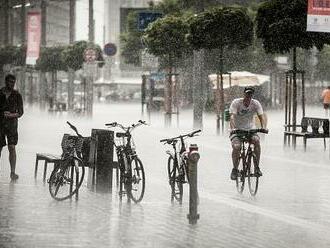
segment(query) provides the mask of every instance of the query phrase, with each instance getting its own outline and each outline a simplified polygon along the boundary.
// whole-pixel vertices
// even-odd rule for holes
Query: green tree
[[[224,109],[223,73],[225,73],[224,66],[224,50],[234,48],[243,49],[252,44],[253,38],[253,23],[251,17],[249,16],[246,8],[233,6],[221,7],[212,8],[199,14],[193,16],[190,20],[190,33],[188,36],[188,40],[194,49],[198,50],[201,49],[213,50],[217,49],[219,54],[217,64],[218,65],[217,72],[219,76],[217,82],[217,94],[218,98],[217,111],[217,130],[220,131],[220,113],[223,113]],[[224,127],[224,121],[221,126]]]
[[[126,31],[124,32],[120,35],[121,47],[121,55],[125,63],[130,64],[132,64],[136,66],[141,66],[141,50],[143,47],[143,43],[142,45],[141,39],[143,32],[138,30],[137,26],[138,26],[137,20],[138,16],[138,12],[132,12],[127,16],[126,25]]]
[[[170,69],[168,71],[169,79],[166,85],[165,94],[165,102],[166,120],[168,124],[171,122],[172,102],[171,103],[172,95],[171,97],[172,87],[172,75],[175,70],[174,66],[177,59],[187,52],[189,46],[186,41],[186,36],[188,32],[188,25],[185,19],[178,17],[169,15],[165,17],[157,20],[149,25],[145,32],[144,41],[147,47],[148,52],[162,59],[168,67]]]
[[[297,48],[310,49],[315,46],[318,50],[321,50],[325,44],[330,44],[330,34],[326,33],[308,32],[306,31],[307,19],[307,0],[293,0],[289,1],[285,0],[271,0],[261,3],[258,9],[256,19],[256,31],[258,38],[261,38],[263,43],[264,48],[267,53],[286,53],[292,50],[293,54],[292,70],[293,74],[293,91],[292,124],[296,126],[297,108],[297,84],[296,75],[297,71],[296,60],[296,56]]]
[[[96,60],[99,61],[104,61],[101,48],[98,45],[84,41],[78,41],[73,44],[68,46],[62,51],[61,56],[63,61],[67,68],[67,69],[70,68],[76,71],[82,68],[84,61],[84,51],[88,48],[93,48],[97,50],[98,55]],[[100,63],[101,67],[104,64]]]
[[[60,46],[56,46],[58,47],[43,47],[41,50],[40,56],[38,60],[37,59],[36,69],[45,72],[49,72],[58,71],[63,70],[61,71],[66,71],[66,66],[63,61],[61,55],[65,48],[66,47]]]

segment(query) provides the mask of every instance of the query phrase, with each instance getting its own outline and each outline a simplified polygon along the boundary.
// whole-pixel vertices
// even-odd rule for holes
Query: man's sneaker
[[[233,167],[231,174],[230,178],[232,179],[230,180],[236,180],[238,175],[238,169],[234,168]]]
[[[18,175],[12,172],[11,172],[10,176],[11,180],[16,180],[20,177]]]
[[[261,177],[262,175],[262,173],[259,167],[256,167],[255,170],[255,174],[257,177]]]

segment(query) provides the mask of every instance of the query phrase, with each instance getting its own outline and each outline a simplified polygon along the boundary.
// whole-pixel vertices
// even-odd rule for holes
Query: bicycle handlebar
[[[145,121],[139,120],[138,123],[130,125],[131,126],[126,127],[121,124],[120,124],[116,122],[109,123],[105,124],[105,126],[116,127],[118,127],[125,131],[130,131],[137,127],[141,125],[148,125]]]
[[[231,136],[233,134],[248,134],[263,133],[268,134],[269,130],[268,129],[260,128],[258,129],[247,129],[249,130],[241,129],[235,129],[230,131]]]
[[[81,134],[80,135],[76,127],[73,125],[68,121],[67,122],[67,123],[70,127],[77,135],[78,136],[81,138],[83,137]]]
[[[194,131],[190,133],[183,135],[178,136],[176,137],[164,139],[160,140],[161,144],[163,142],[169,143],[167,144],[171,144],[174,140],[176,140],[187,137],[194,137],[196,134],[201,132],[203,130],[198,130]]]

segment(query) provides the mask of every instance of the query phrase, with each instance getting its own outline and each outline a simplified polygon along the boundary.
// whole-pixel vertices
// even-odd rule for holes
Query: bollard
[[[198,209],[197,211],[198,200],[197,179],[197,166],[200,156],[199,152],[198,151],[198,146],[195,144],[191,144],[189,148],[188,160],[189,186],[189,215],[188,213],[187,217],[189,220],[189,224],[196,224],[199,218]]]

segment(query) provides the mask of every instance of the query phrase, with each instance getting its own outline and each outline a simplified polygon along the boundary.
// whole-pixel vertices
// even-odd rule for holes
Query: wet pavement
[[[179,129],[175,124],[169,129],[163,129],[163,115],[152,115],[151,125],[137,129],[134,134],[137,151],[145,166],[146,178],[146,192],[143,201],[139,204],[120,203],[115,187],[112,195],[95,193],[88,190],[85,183],[82,187],[79,200],[57,202],[50,197],[47,184],[42,183],[42,165],[39,169],[37,181],[33,179],[35,156],[36,152],[60,153],[60,144],[63,133],[71,133],[64,121],[69,120],[85,135],[90,135],[90,128],[103,128],[104,123],[115,121],[129,123],[140,119],[141,114],[140,105],[101,105],[96,105],[93,120],[69,118],[65,115],[49,115],[29,107],[20,123],[20,137],[18,149],[17,171],[21,178],[15,183],[10,183],[9,176],[8,152],[4,148],[0,165],[0,247],[178,247],[300,247],[330,247],[330,169],[329,150],[324,151],[322,139],[308,140],[307,151],[303,151],[302,140],[298,140],[296,152],[289,148],[283,148],[283,124],[284,114],[280,111],[268,111],[270,134],[264,137],[262,145],[262,170],[264,175],[261,179],[259,191],[256,197],[251,197],[246,189],[242,196],[236,192],[235,183],[229,180],[231,168],[229,140],[226,135],[215,136],[215,116],[205,115],[205,127],[202,135],[189,141],[199,144],[201,156],[199,167],[199,190],[200,202],[199,209],[200,219],[196,226],[189,225],[186,216],[188,212],[188,195],[184,194],[184,202],[182,206],[170,203],[170,189],[167,182],[166,167],[166,147],[159,143],[159,139],[190,131],[192,116],[190,111],[182,112]],[[306,116],[323,117],[322,108],[309,107]],[[183,191],[189,191],[187,185]]]

